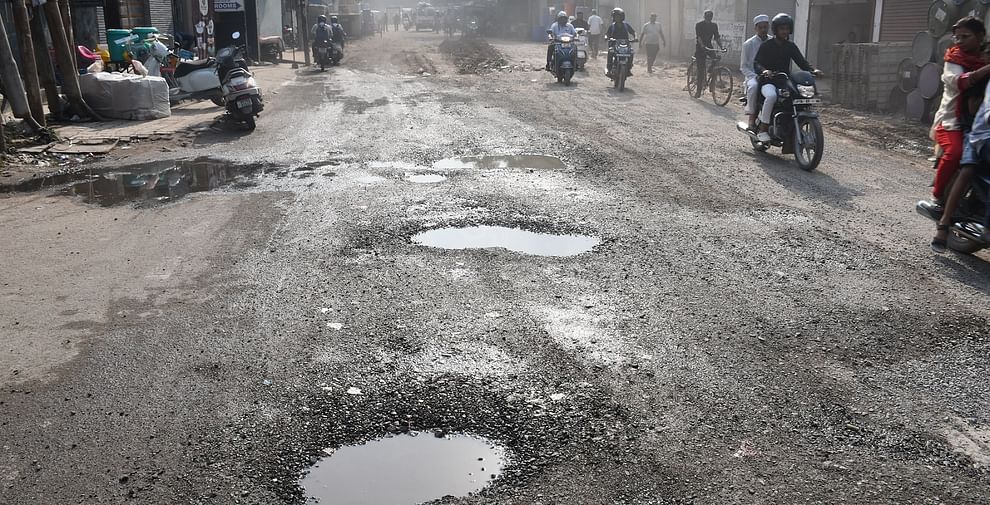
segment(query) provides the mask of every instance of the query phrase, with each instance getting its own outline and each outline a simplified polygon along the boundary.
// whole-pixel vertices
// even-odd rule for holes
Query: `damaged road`
[[[871,148],[827,131],[826,155],[817,173],[802,172],[788,159],[754,152],[734,126],[740,112],[687,98],[677,67],[649,76],[640,65],[625,94],[612,91],[599,59],[567,89],[540,71],[546,49],[536,44],[494,43],[507,64],[476,75],[443,54],[438,35],[402,32],[350,44],[344,65],[325,73],[299,71],[270,102],[252,135],[207,132],[176,153],[136,153],[126,170],[105,166],[56,185],[1,197],[4,274],[0,286],[0,434],[0,503],[301,504],[317,491],[300,485],[307,470],[350,452],[336,449],[387,437],[479,437],[505,452],[501,464],[464,466],[489,485],[475,495],[433,496],[443,503],[725,504],[730,503],[987,503],[990,459],[988,255],[933,257],[927,247],[932,225],[912,213],[931,176],[926,160]],[[94,201],[95,187],[120,189],[120,199]]]

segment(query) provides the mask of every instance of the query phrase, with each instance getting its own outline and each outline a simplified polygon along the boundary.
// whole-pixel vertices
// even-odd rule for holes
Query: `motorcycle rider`
[[[607,70],[606,76],[610,78],[613,76],[613,65],[615,57],[612,49],[615,44],[615,40],[633,40],[635,37],[635,31],[630,24],[625,21],[625,14],[623,9],[617,7],[612,10],[611,16],[613,21],[607,30],[605,36],[608,41],[608,47]],[[632,76],[631,68],[627,71],[627,76]]]
[[[551,71],[551,64],[553,55],[555,48],[553,41],[564,35],[569,35],[576,38],[576,30],[568,21],[568,14],[564,11],[559,11],[556,22],[550,26],[549,33],[552,37],[548,46],[547,55],[546,71]]]
[[[803,70],[813,73],[818,76],[825,75],[820,70],[814,69],[810,63],[805,59],[800,50],[790,39],[794,26],[793,18],[785,13],[779,13],[772,19],[770,27],[774,37],[761,45],[754,60],[754,69],[761,74],[761,91],[765,101],[759,116],[761,123],[759,128],[758,141],[766,143],[770,142],[769,128],[774,107],[778,98],[777,93],[777,86],[771,81],[776,73],[790,73],[792,61]]]
[[[327,24],[327,17],[321,14],[318,18],[318,22],[311,28],[311,35],[313,40],[312,47],[314,61],[318,59],[317,50],[321,43],[326,43],[332,40],[332,26]]]
[[[770,16],[761,14],[753,19],[755,35],[744,42],[742,49],[740,68],[745,80],[745,86],[747,101],[745,113],[749,116],[749,128],[755,131],[757,114],[756,108],[758,99],[757,94],[760,88],[757,74],[754,68],[755,57],[761,45],[769,39]]]

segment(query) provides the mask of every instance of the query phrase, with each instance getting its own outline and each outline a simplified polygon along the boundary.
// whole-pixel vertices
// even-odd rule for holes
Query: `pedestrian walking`
[[[657,21],[657,14],[653,13],[650,16],[650,21],[643,26],[640,37],[640,46],[645,47],[647,55],[647,67],[648,73],[653,73],[653,67],[659,52],[661,42],[666,46],[665,36],[664,36],[661,25]]]
[[[587,21],[589,28],[589,42],[591,54],[593,58],[597,59],[601,42],[603,35],[604,20],[598,15],[597,10],[592,10],[590,16]]]
[[[395,28],[395,32],[399,32],[399,28],[401,20],[400,15],[396,13],[393,17],[393,23]]]

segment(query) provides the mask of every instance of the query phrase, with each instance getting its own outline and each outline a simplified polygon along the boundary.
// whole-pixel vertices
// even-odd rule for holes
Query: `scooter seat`
[[[197,70],[211,67],[213,64],[213,59],[209,58],[207,59],[188,61],[180,61],[177,66],[174,75],[177,78],[185,76]]]

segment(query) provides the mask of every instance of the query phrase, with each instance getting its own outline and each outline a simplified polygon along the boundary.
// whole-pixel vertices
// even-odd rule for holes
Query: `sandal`
[[[941,254],[946,252],[947,246],[947,240],[935,237],[932,241],[930,245],[932,250],[936,253]],[[948,231],[950,227],[949,225],[938,224],[936,227],[937,232]]]

